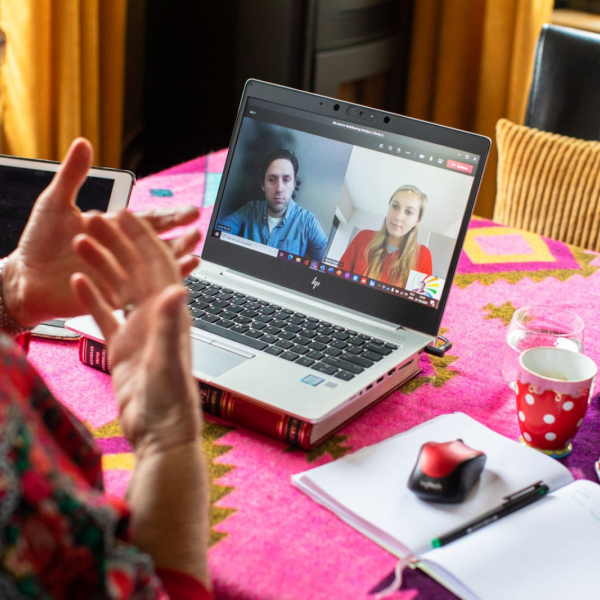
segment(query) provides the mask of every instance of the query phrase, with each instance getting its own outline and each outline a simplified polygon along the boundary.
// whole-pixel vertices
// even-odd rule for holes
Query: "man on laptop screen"
[[[322,261],[327,243],[327,236],[313,213],[299,206],[294,201],[301,182],[298,177],[299,163],[297,157],[287,149],[277,149],[266,156],[261,169],[262,189],[265,195],[265,200],[251,201],[219,223],[220,228],[231,234],[288,252]]]

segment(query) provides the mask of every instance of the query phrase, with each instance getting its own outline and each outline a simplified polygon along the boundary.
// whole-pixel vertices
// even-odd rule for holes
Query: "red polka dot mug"
[[[541,347],[528,350],[521,354],[517,371],[517,391],[516,395],[518,423],[521,431],[520,441],[556,458],[566,457],[572,450],[572,442],[583,421],[591,395],[597,370],[596,364],[588,357],[578,352],[554,347]]]

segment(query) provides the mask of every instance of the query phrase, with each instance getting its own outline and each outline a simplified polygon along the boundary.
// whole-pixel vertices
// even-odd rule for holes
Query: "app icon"
[[[325,267],[326,269],[325,265],[321,264],[323,265],[319,265],[321,266],[319,267],[321,271],[325,271]]]
[[[292,254],[288,254],[288,260],[292,260],[294,258]]]
[[[357,274],[353,275],[352,280],[356,282],[359,281],[360,278],[359,275],[355,275]]]
[[[307,266],[308,266],[310,262],[309,259],[305,259],[304,261],[304,265]]]
[[[349,279],[351,274],[348,272],[347,271],[344,275],[345,278],[348,279]]]
[[[376,283],[374,280],[370,280],[369,283],[369,284],[371,287],[375,287]]]
[[[333,273],[334,272],[334,268],[333,267],[329,267],[328,270],[329,273]]]
[[[297,263],[301,262],[301,257],[296,257],[296,261]]]
[[[342,271],[338,269],[336,272],[336,275],[340,276],[342,275]]]
[[[316,261],[312,261],[311,264],[311,268],[316,269],[318,268],[318,263]]]
[[[362,277],[360,281],[361,284],[366,284],[367,282],[367,278],[363,277]]]

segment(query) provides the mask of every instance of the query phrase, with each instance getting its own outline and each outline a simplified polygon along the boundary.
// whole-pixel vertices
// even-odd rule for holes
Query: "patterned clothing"
[[[0,335],[0,599],[42,598],[49,599],[169,599],[168,589],[183,589],[177,580],[185,582],[189,591],[174,595],[170,598],[210,598],[199,582],[187,575],[163,569],[165,584],[156,576],[151,558],[130,545],[129,509],[124,501],[107,496],[103,491],[101,456],[95,447],[91,435],[69,410],[55,399],[20,350],[8,337]],[[175,586],[168,586],[166,580],[175,578]]]
[[[289,201],[286,213],[281,223],[277,225],[269,233],[267,214],[267,204],[265,200],[250,202],[226,218],[218,221],[216,225],[219,230],[297,255],[321,261],[327,245],[327,237],[315,216],[309,211],[298,206],[293,199]]]

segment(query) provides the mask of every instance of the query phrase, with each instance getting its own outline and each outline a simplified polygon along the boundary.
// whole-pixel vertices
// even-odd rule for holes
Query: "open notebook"
[[[356,529],[398,557],[412,553],[419,557],[419,566],[462,598],[493,600],[541,598],[590,598],[590,590],[600,590],[600,571],[596,565],[600,553],[600,486],[590,481],[574,481],[568,470],[557,461],[494,432],[461,412],[438,417],[406,432],[333,462],[293,476],[293,484]],[[481,478],[463,503],[451,505],[422,502],[410,491],[406,484],[422,444],[429,441],[443,442],[458,438],[487,454],[487,462]],[[474,533],[440,548],[432,549],[432,540],[502,503],[503,498],[542,479],[550,487],[550,495]]]

